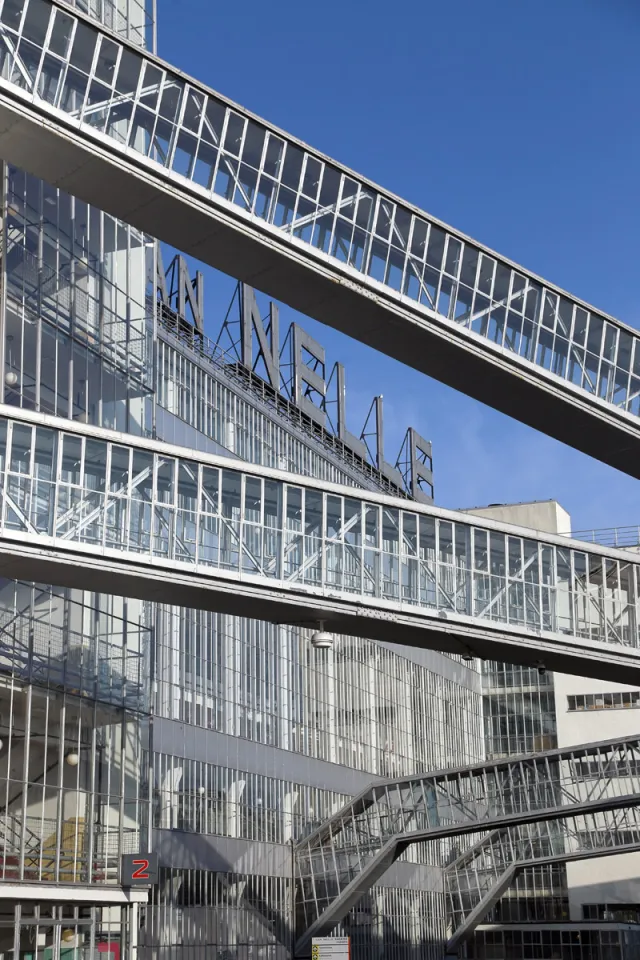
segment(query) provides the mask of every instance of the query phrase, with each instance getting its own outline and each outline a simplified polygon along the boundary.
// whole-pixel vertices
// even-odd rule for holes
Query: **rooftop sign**
[[[291,402],[311,421],[337,438],[360,459],[371,466],[392,484],[420,502],[433,503],[432,447],[412,427],[407,430],[394,465],[386,460],[384,449],[383,396],[374,396],[360,435],[351,434],[346,425],[346,390],[344,365],[336,361],[329,372],[325,349],[297,323],[291,323],[281,343],[278,306],[270,302],[266,314],[261,311],[253,287],[239,283],[216,340],[220,352],[268,384],[273,390]],[[171,311],[181,329],[190,329],[196,337],[204,337],[203,277],[199,272],[191,280],[186,260],[177,254],[166,271],[159,252],[156,286],[158,300]]]

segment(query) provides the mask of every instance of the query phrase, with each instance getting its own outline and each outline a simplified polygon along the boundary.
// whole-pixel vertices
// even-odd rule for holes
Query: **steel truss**
[[[638,475],[640,459],[630,454],[628,444],[640,441],[640,337],[632,330],[458,233],[253,116],[59,0],[0,2],[0,148],[5,159],[140,228],[314,316],[623,470]]]
[[[74,586],[265,619],[314,625],[322,618],[333,632],[428,647],[462,655],[521,662],[607,679],[640,676],[639,630],[640,564],[639,555],[547,535],[543,538],[522,528],[247,464],[230,467],[230,460],[45,415],[0,406],[0,568],[10,577]]]
[[[510,887],[519,873],[531,867],[640,851],[640,811],[635,807],[603,811],[497,830],[489,833],[447,867],[444,873],[448,912],[452,931],[447,946],[447,955],[457,955],[458,946],[473,934],[476,927]]]
[[[611,846],[628,838],[625,831],[636,831],[635,808],[640,802],[640,737],[634,737],[553,751],[374,784],[361,793],[296,847],[297,919],[299,934],[295,956],[309,956],[312,936],[327,935],[411,844],[488,830],[492,834],[450,867],[450,886],[455,922],[465,923],[481,902],[501,894],[513,877],[504,878],[504,866],[511,856],[550,855],[575,849]],[[610,818],[613,811],[622,811],[622,820],[598,817],[603,811]],[[638,842],[638,834],[634,832],[632,842]]]

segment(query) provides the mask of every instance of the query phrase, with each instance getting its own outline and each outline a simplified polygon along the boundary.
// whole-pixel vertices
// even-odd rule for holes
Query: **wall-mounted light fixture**
[[[319,630],[312,634],[311,639],[311,643],[313,647],[321,649],[324,648],[331,648],[333,645],[333,635],[324,630],[324,621],[319,621],[320,630]]]

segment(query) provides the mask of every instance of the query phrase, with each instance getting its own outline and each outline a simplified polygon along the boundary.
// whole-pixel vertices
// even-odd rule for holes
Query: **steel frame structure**
[[[640,801],[640,739],[636,737],[550,751],[462,768],[377,783],[363,791],[295,848],[299,937],[296,946],[296,957],[309,955],[312,937],[329,933],[410,844],[473,833],[483,830],[500,831],[545,823],[536,836],[522,834],[522,851],[549,849],[553,829],[550,822],[571,818],[572,831],[565,828],[565,835],[576,834],[583,821],[585,835],[592,836],[595,813],[634,808]],[[600,771],[599,777],[585,778],[582,765],[585,760]],[[499,847],[502,857],[510,849]],[[480,842],[486,856],[486,840]]]
[[[632,475],[640,477],[640,337],[636,332],[481,246],[233,104],[88,18],[63,0],[0,0],[0,152],[3,158],[321,320]],[[336,631],[611,678],[640,676],[638,613],[640,566],[635,556],[554,537],[539,538],[525,530],[263,469],[230,469],[227,461],[52,418],[0,409],[2,450],[0,561],[7,574],[298,622],[328,621]],[[457,926],[447,947],[455,950],[523,866],[639,849],[637,819],[640,742],[635,738],[376,784],[298,846],[296,857],[306,929],[297,950],[306,951],[313,933],[329,931],[409,844],[491,828],[492,832],[447,869]]]
[[[103,27],[60,0],[3,0],[0,17],[0,153],[10,162],[286,302],[297,309],[356,338],[634,476],[639,476],[640,342],[637,332],[483,247],[258,118]]]
[[[640,851],[640,812],[634,807],[549,821],[493,831],[481,839],[446,868],[444,875],[452,931],[446,947],[446,955],[456,955],[459,947],[473,932],[512,884],[518,874],[527,868]]]
[[[422,504],[249,465],[147,439],[5,406],[0,408],[0,570],[10,576],[286,622],[313,625],[323,619],[334,632],[432,648],[469,657],[501,658],[601,678],[640,677],[640,558],[634,554],[581,543]]]

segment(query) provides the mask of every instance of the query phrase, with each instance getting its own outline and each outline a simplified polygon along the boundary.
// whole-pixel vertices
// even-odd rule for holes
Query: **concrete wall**
[[[555,675],[556,709],[557,714],[558,746],[563,746],[637,734],[640,726],[640,710],[636,708],[608,709],[569,712],[567,708],[567,697],[572,694],[585,694],[622,691],[636,689],[627,685],[594,680],[588,680],[566,675]],[[567,864],[570,916],[571,920],[582,920],[582,903],[640,903],[640,854],[627,854],[591,861],[584,861]],[[631,788],[619,781],[620,792],[626,792]]]
[[[483,507],[474,507],[463,511],[498,521],[515,524],[548,533],[567,534],[571,531],[571,517],[555,500],[527,502],[512,504],[494,504]]]

